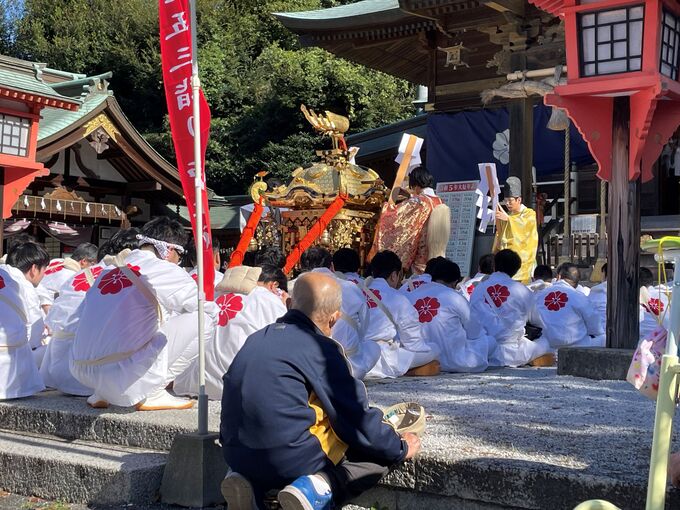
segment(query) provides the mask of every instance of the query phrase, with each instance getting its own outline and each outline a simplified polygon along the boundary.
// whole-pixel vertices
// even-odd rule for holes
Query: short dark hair
[[[257,252],[253,251],[246,251],[243,255],[243,257],[242,264],[246,266],[253,267],[259,267],[257,263]],[[233,257],[233,252],[232,255]]]
[[[371,273],[374,278],[388,278],[393,272],[399,272],[402,268],[402,263],[398,256],[394,252],[387,250],[375,254],[371,262]]]
[[[262,267],[265,265],[272,265],[279,268],[283,268],[286,263],[286,258],[281,249],[275,245],[270,245],[255,252],[255,258],[254,265],[257,267]]]
[[[141,230],[142,235],[150,238],[185,247],[187,243],[189,236],[187,232],[179,222],[166,216],[160,216],[154,218],[143,226]]]
[[[37,239],[33,235],[23,232],[7,238],[7,253],[11,252],[15,247],[28,242],[32,242],[37,243]]]
[[[457,264],[447,259],[443,258],[437,263],[431,274],[433,281],[439,281],[447,283],[458,283],[462,278],[460,268]]]
[[[489,253],[480,257],[478,264],[479,272],[483,274],[487,274],[489,275],[493,273],[495,269],[494,258],[494,254]]]
[[[333,260],[331,253],[327,249],[320,247],[311,247],[302,254],[300,261],[300,267],[302,272],[307,272],[319,268],[332,268]]]
[[[646,287],[654,285],[654,279],[653,274],[651,270],[645,267],[641,267],[639,271],[639,281],[640,287]]]
[[[270,264],[266,264],[261,267],[262,271],[258,280],[260,282],[266,283],[269,282],[277,282],[280,289],[287,292],[288,290],[288,280],[286,276],[280,268],[276,266]]]
[[[563,263],[557,268],[557,272],[560,279],[569,281],[577,285],[581,279],[580,272],[577,265],[572,263]]]
[[[502,272],[512,277],[520,270],[522,263],[520,256],[512,250],[508,249],[503,249],[496,253],[494,257],[494,266],[496,271]]]
[[[71,256],[72,259],[78,262],[82,260],[93,261],[97,261],[98,247],[91,243],[82,243],[75,249]]]
[[[408,178],[409,180],[409,187],[432,188],[435,186],[435,182],[434,178],[424,166],[418,166],[411,171]]]
[[[100,260],[107,255],[116,255],[126,249],[135,249],[139,247],[139,241],[136,236],[140,234],[139,228],[131,227],[126,229],[121,229],[114,234],[109,241],[106,247],[102,246],[99,251],[98,256]]]
[[[333,255],[333,263],[335,270],[344,273],[357,273],[360,267],[360,259],[359,254],[354,250],[346,247],[338,249]]]
[[[535,280],[540,280],[548,282],[548,281],[552,281],[553,277],[554,277],[553,272],[551,267],[547,265],[537,265],[534,271],[533,276]]]
[[[441,256],[437,256],[439,257],[432,258],[428,261],[425,268],[424,273],[428,274],[432,276],[435,270],[440,262],[448,260]]]
[[[30,242],[25,242],[14,247],[12,251],[8,255],[7,260],[7,264],[18,269],[23,273],[27,273],[34,265],[39,268],[43,268],[48,266],[50,262],[50,256],[44,247],[38,243]]]

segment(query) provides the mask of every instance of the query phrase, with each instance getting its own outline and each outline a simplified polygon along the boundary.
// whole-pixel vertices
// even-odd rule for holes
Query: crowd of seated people
[[[69,395],[85,396],[90,407],[102,408],[114,405],[144,410],[191,408],[198,391],[198,305],[193,251],[185,229],[174,220],[159,216],[140,228],[122,229],[98,249],[89,243],[76,248],[72,257],[51,260],[44,247],[28,235],[10,237],[7,254],[0,269],[0,399],[28,397],[48,387]],[[537,266],[533,282],[526,286],[512,279],[522,262],[511,249],[481,256],[475,276],[464,280],[457,264],[441,256],[429,261],[422,276],[405,276],[399,257],[388,250],[376,254],[364,274],[358,253],[346,247],[332,254],[323,247],[312,247],[303,254],[296,275],[318,272],[337,281],[343,298],[339,315],[332,325],[331,336],[342,348],[353,376],[359,379],[397,378],[434,363],[444,372],[480,372],[490,367],[521,366],[552,357],[561,346],[604,346],[606,314],[607,281],[593,287],[589,295],[582,291],[578,266],[564,263],[554,271],[548,266]],[[211,400],[222,397],[223,377],[250,336],[286,315],[294,283],[282,271],[286,259],[279,248],[270,247],[246,254],[244,265],[225,270],[215,241],[215,299],[204,307],[206,367],[206,391]],[[642,336],[664,320],[670,297],[670,288],[656,285],[643,270],[640,306]]]

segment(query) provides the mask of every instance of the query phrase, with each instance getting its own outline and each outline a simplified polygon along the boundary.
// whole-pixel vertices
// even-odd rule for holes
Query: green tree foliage
[[[255,172],[265,169],[285,179],[296,166],[309,164],[314,158],[314,149],[329,143],[315,136],[299,111],[301,102],[317,110],[329,110],[350,116],[351,133],[372,128],[411,116],[413,87],[404,82],[335,57],[317,48],[301,48],[296,37],[275,20],[271,12],[319,9],[352,2],[328,0],[198,0],[199,62],[202,83],[213,117],[206,166],[210,186],[221,194],[244,193]],[[5,30],[7,44],[16,56],[30,60],[47,62],[50,67],[89,74],[113,71],[112,88],[128,116],[152,144],[170,160],[174,160],[165,111],[158,37],[157,3],[148,0],[25,0],[23,12],[14,18],[5,16],[13,25]],[[12,4],[12,0],[0,0],[0,7]],[[0,32],[0,46],[5,41]]]

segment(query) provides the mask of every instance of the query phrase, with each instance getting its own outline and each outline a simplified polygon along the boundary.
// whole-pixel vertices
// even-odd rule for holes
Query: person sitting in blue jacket
[[[293,290],[292,309],[275,323],[249,337],[224,376],[220,432],[223,453],[230,470],[222,484],[222,490],[230,510],[249,510],[261,507],[265,492],[281,489],[277,498],[284,510],[325,510],[340,506],[376,484],[391,467],[413,457],[420,450],[420,440],[414,434],[406,433],[402,437],[384,420],[382,410],[369,407],[366,390],[362,382],[352,377],[349,364],[340,345],[329,337],[331,329],[340,316],[341,288],[335,279],[322,273],[310,272],[299,277]]]

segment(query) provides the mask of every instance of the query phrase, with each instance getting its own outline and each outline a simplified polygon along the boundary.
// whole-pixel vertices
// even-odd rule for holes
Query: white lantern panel
[[[24,157],[28,155],[29,136],[30,126],[30,120],[28,119],[11,115],[0,114],[0,153],[8,155]]]
[[[598,11],[579,16],[581,70],[582,76],[592,76],[640,71],[642,61],[642,46],[644,26],[644,5]]]
[[[674,80],[678,80],[679,76],[680,58],[680,18],[669,12],[664,10],[661,30],[662,30],[660,58],[659,71],[666,76]]]

